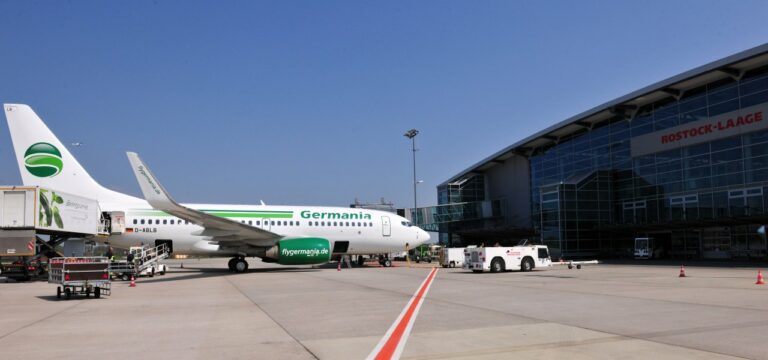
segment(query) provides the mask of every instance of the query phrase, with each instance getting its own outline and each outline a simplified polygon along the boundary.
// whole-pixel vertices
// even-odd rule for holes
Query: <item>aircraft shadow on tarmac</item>
[[[55,296],[57,295],[38,295],[37,298],[42,300],[49,301],[54,301],[58,302],[63,301],[70,301],[68,302],[87,300],[104,300],[105,298],[106,297],[102,297],[98,299],[94,298],[92,294],[90,297],[86,297],[83,295],[74,295],[68,300],[64,298],[64,294],[60,299]]]
[[[224,268],[203,268],[185,267],[185,269],[175,269],[169,272],[166,276],[149,278],[142,278],[138,283],[156,283],[192,280],[212,277],[229,276],[237,276],[258,273],[285,272],[315,272],[319,269],[290,267],[274,268],[264,268],[250,269],[244,274],[234,273]],[[185,274],[178,276],[168,276],[169,275],[175,275],[177,274]]]

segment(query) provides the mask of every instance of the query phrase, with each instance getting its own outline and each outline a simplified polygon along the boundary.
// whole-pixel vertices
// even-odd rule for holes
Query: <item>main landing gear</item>
[[[391,267],[392,265],[392,263],[388,256],[380,255],[379,258],[379,264],[384,267]]]
[[[231,259],[230,259],[228,263],[228,267],[230,271],[238,273],[243,273],[247,271],[249,266],[247,261],[242,257],[235,257]]]

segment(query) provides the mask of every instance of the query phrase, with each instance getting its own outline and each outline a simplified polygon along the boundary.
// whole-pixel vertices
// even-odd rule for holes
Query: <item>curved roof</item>
[[[679,98],[688,90],[716,81],[730,77],[740,79],[746,71],[768,65],[768,43],[767,43],[696,68],[653,84],[578,114],[546,128],[515,143],[493,154],[452,177],[438,186],[447,185],[469,175],[480,173],[494,166],[515,155],[529,156],[533,149],[554,144],[560,139],[622,114],[630,115],[642,106],[653,103],[666,98]]]

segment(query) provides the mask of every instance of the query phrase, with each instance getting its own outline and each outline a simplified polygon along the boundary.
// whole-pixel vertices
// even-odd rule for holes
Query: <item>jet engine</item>
[[[267,250],[263,260],[266,262],[275,262],[282,265],[304,265],[319,264],[329,262],[331,257],[330,241],[323,238],[309,238],[295,238],[281,239],[278,244]]]

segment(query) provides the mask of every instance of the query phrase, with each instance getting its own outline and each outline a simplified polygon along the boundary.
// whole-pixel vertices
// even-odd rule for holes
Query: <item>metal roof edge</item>
[[[587,110],[566,119],[548,127],[518,141],[489,156],[458,173],[442,183],[437,186],[439,187],[444,186],[473,171],[497,157],[513,150],[522,145],[549,133],[612,107],[669,86],[734,63],[743,61],[748,59],[768,52],[768,42],[757,46],[700,66],[669,78],[662,80],[620,97]]]

